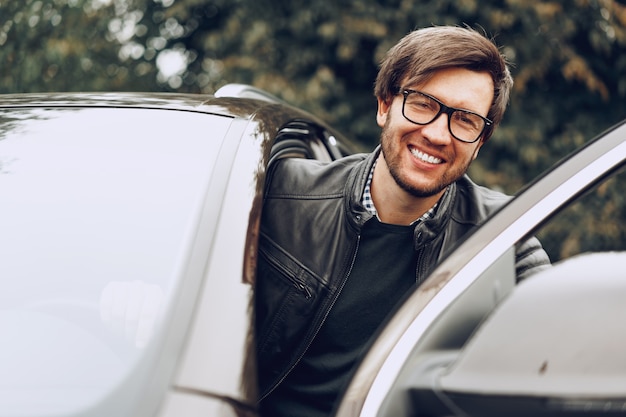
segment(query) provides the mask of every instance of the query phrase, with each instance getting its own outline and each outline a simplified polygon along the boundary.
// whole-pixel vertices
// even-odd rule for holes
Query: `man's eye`
[[[454,120],[458,123],[462,125],[467,128],[474,129],[478,129],[481,124],[482,120],[477,116],[473,114],[459,111],[454,112]]]
[[[420,98],[415,98],[417,99],[412,99],[409,104],[416,109],[431,110],[434,108],[432,101],[426,99]]]

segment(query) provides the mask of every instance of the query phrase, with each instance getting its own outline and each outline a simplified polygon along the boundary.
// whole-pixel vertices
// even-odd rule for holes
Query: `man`
[[[464,174],[502,118],[513,82],[505,61],[493,43],[470,28],[434,27],[411,32],[386,54],[376,81],[375,92],[378,102],[377,123],[382,127],[381,144],[372,154],[351,156],[330,164],[294,159],[281,160],[269,168],[262,221],[256,293],[257,345],[262,416],[326,416],[332,412],[356,362],[376,329],[400,298],[420,284],[457,241],[509,198],[501,194],[476,185]],[[547,266],[550,261],[535,238],[518,247],[516,268],[519,279]]]

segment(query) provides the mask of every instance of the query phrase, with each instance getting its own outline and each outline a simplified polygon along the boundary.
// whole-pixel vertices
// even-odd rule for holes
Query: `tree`
[[[622,118],[626,111],[626,80],[619,75],[626,73],[626,7],[613,0],[562,0],[558,1],[516,0],[483,2],[442,0],[414,2],[405,0],[361,1],[244,0],[234,1],[179,0],[170,4],[151,2],[136,5],[146,10],[139,24],[150,29],[137,43],[144,44],[160,37],[166,41],[159,55],[173,51],[184,63],[178,72],[160,75],[160,89],[210,93],[227,82],[249,83],[265,89],[290,102],[308,109],[370,146],[378,142],[378,128],[375,124],[375,101],[371,91],[378,63],[386,50],[402,36],[416,27],[445,24],[464,25],[479,28],[496,39],[512,62],[516,84],[510,108],[504,122],[474,168],[473,175],[489,185],[501,184],[506,191],[514,192],[561,157]],[[145,57],[136,60],[144,65]]]
[[[626,116],[626,5],[616,0],[395,0],[0,0],[0,93],[21,92],[98,90],[167,91],[210,93],[229,82],[253,84],[314,113],[370,148],[378,142],[379,129],[375,122],[376,103],[371,91],[378,65],[386,50],[405,34],[418,27],[449,24],[471,26],[494,38],[513,65],[515,83],[511,104],[503,122],[471,168],[471,176],[480,183],[514,193],[563,156]],[[613,183],[606,195],[621,195]],[[571,226],[562,222],[563,233]]]
[[[120,45],[113,41],[108,27],[115,16],[114,7],[107,7],[96,0],[91,1],[73,0],[0,0],[0,8],[4,21],[0,21],[0,93],[55,91],[108,90],[126,89],[130,85],[137,83],[136,74],[130,74],[118,59]],[[150,88],[155,83],[150,82]]]

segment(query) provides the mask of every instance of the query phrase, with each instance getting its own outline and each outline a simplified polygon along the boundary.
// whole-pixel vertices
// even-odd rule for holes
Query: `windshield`
[[[0,310],[0,416],[39,416],[69,414],[95,403],[128,376],[139,359],[150,347],[151,336],[157,332],[179,280],[220,144],[231,122],[229,118],[189,112],[137,109],[30,109],[0,109]]]

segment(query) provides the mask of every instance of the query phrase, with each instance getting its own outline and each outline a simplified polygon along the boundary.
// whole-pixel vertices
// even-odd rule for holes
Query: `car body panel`
[[[254,415],[256,375],[252,348],[251,307],[257,238],[265,172],[277,136],[298,142],[308,157],[331,160],[341,153],[334,138],[342,137],[309,114],[271,100],[169,94],[88,93],[84,94],[5,95],[0,102],[0,273],[0,325],[10,341],[0,346],[0,415],[47,416],[143,416]],[[46,296],[34,297],[46,289]]]
[[[244,272],[247,262],[217,262],[217,260],[229,258],[243,260],[247,253],[249,226],[247,221],[251,214],[258,195],[255,182],[249,179],[262,177],[262,148],[264,137],[255,137],[254,132],[247,132],[253,134],[242,134],[243,140],[237,148],[228,150],[237,161],[227,163],[235,169],[228,174],[228,181],[224,184],[220,220],[217,229],[209,233],[198,233],[213,237],[212,249],[208,263],[204,285],[200,293],[199,309],[191,330],[190,339],[177,375],[176,387],[196,389],[223,395],[240,390],[243,383],[240,378],[244,373],[243,367],[247,363],[235,364],[225,360],[234,350],[238,352],[237,357],[251,354],[252,334],[239,331],[248,326],[251,312],[240,308],[251,304],[250,276],[246,277]],[[239,281],[234,279],[220,285],[220,293],[216,292],[211,284],[219,281],[222,276],[240,277]],[[220,378],[206,378],[209,374],[214,373],[220,369]],[[234,372],[233,365],[241,366],[238,372]],[[252,124],[242,124],[241,128],[252,127]],[[207,327],[213,329],[212,335],[206,332]],[[253,384],[246,389],[252,390],[254,381],[246,381]]]

